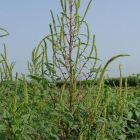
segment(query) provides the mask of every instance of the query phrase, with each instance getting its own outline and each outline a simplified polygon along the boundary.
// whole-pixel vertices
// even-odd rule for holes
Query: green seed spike
[[[89,38],[90,34],[89,27],[87,23],[85,22],[84,22],[87,27],[87,42],[85,47],[83,51],[82,52],[82,53],[86,51],[84,50],[86,50],[88,45],[89,45],[89,41],[90,37]],[[92,47],[96,47],[95,46],[95,34],[93,37],[93,43]],[[91,48],[93,49],[95,48]],[[81,55],[82,55],[82,54],[81,53]]]
[[[34,61],[34,62],[35,67],[38,61],[41,57],[43,53],[42,52],[39,56],[38,55]]]
[[[0,68],[1,76],[1,83],[3,80],[3,73],[2,68]]]
[[[44,79],[44,65],[45,53],[45,49],[42,45],[43,54],[42,59],[42,75]]]
[[[77,24],[78,22],[77,29],[77,37],[79,34],[80,26],[80,22],[79,18],[80,20],[79,14],[78,12]]]
[[[63,26],[61,26],[60,33],[60,37],[59,42],[60,46],[62,46],[62,42],[63,32]]]
[[[41,61],[37,63],[37,66],[36,64],[37,72],[40,68],[42,63],[42,59]]]
[[[31,63],[29,63],[29,61],[27,62],[27,65],[28,65],[28,69],[31,75],[33,75],[33,69]],[[31,66],[31,69],[30,69],[30,66]],[[32,69],[32,70],[31,70]]]
[[[126,109],[128,107],[127,98],[127,77],[125,80],[125,101]]]
[[[48,63],[48,59],[47,50],[47,44],[45,40],[44,39],[45,50],[45,54],[46,62],[46,66],[49,67]]]
[[[65,14],[67,17],[67,4],[66,0],[65,0],[64,5],[65,3]]]
[[[31,57],[32,61],[33,62],[34,62],[35,56],[35,47],[32,52],[32,59]]]
[[[78,0],[78,9],[80,7],[81,1],[82,0]]]
[[[131,55],[121,54],[116,56],[115,56],[110,59],[106,64],[100,76],[97,86],[97,96],[99,94],[101,86],[102,81],[107,68],[110,63],[119,57],[129,56]]]
[[[77,0],[75,0],[75,6],[76,10],[75,8],[76,12],[75,15],[75,19],[74,32],[76,32],[76,28],[78,23],[78,17],[79,19],[78,15],[79,17],[78,8]]]
[[[61,17],[61,21],[63,29],[64,31],[64,17],[65,16]]]
[[[81,39],[79,37],[79,42],[77,54],[75,66],[75,71],[77,68],[79,58],[80,48],[81,43]]]
[[[7,78],[6,71],[6,69],[3,63],[2,64],[5,75],[6,79]]]
[[[17,62],[12,62],[10,66],[10,70],[12,73],[12,70],[14,67],[16,63]]]
[[[80,125],[82,129],[84,127],[84,123],[80,115],[79,107],[78,105],[77,112],[77,117],[80,122]],[[81,129],[82,130],[79,135],[78,138],[78,140],[83,140],[83,137],[84,131]]]
[[[35,56],[34,60],[35,59],[36,59],[38,55],[39,48],[41,47],[41,44],[39,44],[36,51]]]
[[[13,111],[15,114],[16,110],[16,104],[17,100],[16,95],[17,97],[17,91],[18,79],[18,73],[16,71],[16,75],[15,86],[15,91],[13,101]]]
[[[28,97],[27,84],[25,74],[23,74],[24,87],[24,102],[26,106],[28,103]]]
[[[4,49],[5,59],[7,62],[7,54],[6,49],[6,45],[4,43]]]
[[[99,58],[98,57],[98,54],[97,49],[95,44],[95,58]],[[95,68],[97,61],[97,59],[95,59],[94,65],[93,66],[93,70]]]
[[[63,4],[63,0],[60,0],[62,9],[64,10]]]
[[[86,15],[89,8],[92,1],[93,0],[89,0],[91,1],[89,2],[87,8],[81,21],[81,24],[84,20]]]
[[[57,35],[57,31],[55,21],[54,16],[52,10],[50,10],[52,16],[53,24],[55,32],[56,36]]]
[[[119,82],[120,86],[120,98],[122,94],[122,73],[121,68],[121,64],[119,64],[120,76],[120,84]]]
[[[6,71],[5,76],[6,74],[6,80],[8,78],[8,74],[7,65],[7,58],[6,45],[4,43],[4,57],[1,53],[1,55],[3,58],[5,62],[6,67],[5,70]]]
[[[13,79],[12,76],[12,72],[9,67],[8,63],[7,58],[6,45],[4,43],[4,55],[5,55],[4,57],[2,53],[1,56],[3,59],[6,67],[5,69],[5,73],[6,79],[10,78],[8,76],[8,72],[11,80]],[[13,63],[14,63],[14,62],[13,61]]]
[[[67,82],[69,78],[69,76],[65,81],[63,85],[61,86],[60,99],[61,104],[63,100],[63,98],[62,100],[64,90]]]
[[[64,46],[66,46],[65,35],[63,35],[63,42]],[[64,26],[62,32],[63,34],[64,31]],[[62,44],[62,43],[61,42],[61,44]]]
[[[52,29],[52,25],[50,23],[50,27],[51,33],[52,41],[53,55],[53,69],[55,72],[55,60],[56,52],[56,48],[54,42],[54,37]],[[54,78],[54,72],[52,78],[53,80]]]
[[[95,77],[93,81],[95,83],[97,79],[97,77],[101,69],[101,65],[102,66],[101,64],[97,70]]]
[[[93,37],[93,43],[89,56],[90,58],[92,54],[95,47],[95,34]],[[89,61],[89,58],[88,59]]]
[[[57,14],[57,18],[60,26],[61,26],[61,24],[59,16]]]
[[[51,35],[47,35],[49,36],[44,37],[40,42],[38,46],[42,46],[41,45],[44,41],[46,39],[50,39],[48,38],[52,36]]]

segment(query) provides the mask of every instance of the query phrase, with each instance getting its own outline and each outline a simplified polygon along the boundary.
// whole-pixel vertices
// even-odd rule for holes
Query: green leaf
[[[32,139],[29,135],[25,134],[22,135],[25,140],[32,140]]]
[[[66,66],[59,58],[58,62],[59,62],[65,67]]]
[[[118,136],[119,139],[124,140],[126,139],[126,135],[122,135]]]
[[[81,41],[81,45],[88,45],[86,43],[82,42]]]
[[[99,70],[95,68],[96,69],[90,69],[90,72],[97,72]],[[100,69],[100,72],[104,71],[103,70],[103,69],[104,68]],[[110,70],[105,70],[108,71]]]
[[[138,117],[140,117],[140,112],[136,110],[135,112]]]
[[[9,35],[8,31],[6,29],[2,28],[0,28],[0,30],[4,31],[8,34],[2,35],[0,35],[0,37],[3,37]]]
[[[27,121],[30,115],[28,114],[26,114],[22,116],[23,121],[27,123],[29,121]]]
[[[86,37],[89,37],[87,35],[83,34],[78,34]]]
[[[58,81],[62,78],[57,78],[56,81]]]
[[[0,124],[0,132],[3,131],[5,131],[7,129],[6,125],[2,124]]]
[[[101,61],[103,60],[93,57],[88,57],[85,59],[96,59]]]
[[[68,58],[68,61],[72,62],[74,61],[70,58]]]

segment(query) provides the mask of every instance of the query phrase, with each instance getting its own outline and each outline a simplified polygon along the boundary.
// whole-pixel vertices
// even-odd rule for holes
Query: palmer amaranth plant
[[[107,68],[110,63],[119,57],[128,56],[128,55],[122,54],[112,57],[102,69],[101,65],[96,69],[96,65],[98,58],[97,49],[95,43],[95,34],[93,37],[91,48],[89,55],[85,57],[85,53],[89,47],[89,42],[90,38],[88,25],[85,19],[86,15],[92,1],[90,0],[82,18],[79,15],[79,11],[81,0],[60,0],[62,9],[61,16],[60,18],[57,14],[58,27],[52,11],[50,11],[51,13],[53,24],[50,24],[50,30],[51,34],[42,39],[37,48],[32,50],[32,63],[28,62],[29,76],[32,80],[32,83],[28,83],[24,74],[20,80],[17,72],[15,80],[14,82],[12,78],[12,70],[15,64],[16,63],[12,63],[9,69],[6,52],[6,46],[4,46],[5,50],[5,57],[1,53],[2,60],[0,61],[3,66],[3,70],[1,67],[1,88],[0,90],[1,94],[0,98],[1,102],[0,125],[0,138],[5,139],[16,139],[18,140],[23,139],[28,140],[33,139],[37,140],[54,139],[62,140],[75,139],[83,140],[84,139],[123,139],[132,137],[139,138],[140,129],[132,130],[138,126],[139,126],[138,119],[139,121],[138,114],[135,118],[134,123],[131,118],[135,113],[129,110],[135,106],[133,103],[134,99],[133,95],[127,95],[127,78],[125,84],[125,90],[122,89],[122,78],[121,65],[119,66],[120,72],[120,87],[115,87],[115,89],[104,85],[104,76]],[[77,86],[76,83],[80,74],[83,74],[87,80],[92,77],[93,81],[83,89],[83,85]],[[47,41],[50,41],[52,45],[53,55],[52,63],[49,61],[48,56]],[[60,89],[56,85],[60,78],[57,74],[57,70],[60,70],[64,80],[64,83]],[[89,61],[90,61],[93,65],[88,73],[84,75],[83,71]],[[80,34],[80,27],[84,24],[87,29],[87,34]],[[78,63],[81,59],[83,63],[82,64],[81,69],[78,69]],[[86,43],[82,42],[81,37],[87,39]],[[42,53],[38,54],[40,47],[42,47]],[[99,80],[96,79],[100,72]],[[66,86],[66,85],[69,80],[70,85]],[[5,31],[9,34],[5,29],[0,28],[0,29]],[[95,56],[92,55],[95,50]],[[75,51],[77,56],[74,57]],[[2,81],[5,77],[6,81]],[[51,77],[51,81],[47,80]],[[97,82],[97,86],[93,85]],[[137,113],[139,113],[136,105]],[[1,35],[0,37],[6,36],[5,35]],[[72,12],[74,8],[75,13]]]
[[[50,28],[51,34],[44,38],[40,43],[45,42],[45,39],[47,39],[52,43],[53,55],[53,63],[50,72],[52,72],[52,81],[54,81],[54,79],[56,72],[56,67],[59,68],[65,80],[64,84],[65,83],[69,80],[70,80],[70,87],[67,87],[68,91],[69,91],[68,95],[67,104],[65,104],[65,107],[70,114],[72,119],[73,118],[74,118],[81,103],[86,96],[87,94],[84,95],[80,101],[79,102],[78,97],[82,95],[80,95],[80,91],[82,90],[83,86],[82,86],[78,88],[76,86],[76,82],[79,75],[82,71],[82,70],[86,65],[88,61],[92,59],[92,61],[95,60],[93,66],[87,76],[86,80],[90,77],[94,71],[98,58],[97,57],[97,51],[95,43],[95,35],[93,36],[93,40],[91,50],[89,55],[84,57],[84,53],[89,45],[89,29],[88,25],[86,21],[84,21],[86,15],[92,1],[92,0],[89,2],[83,17],[81,18],[79,15],[79,10],[81,2],[81,0],[69,0],[69,2],[61,0],[61,8],[62,6],[61,18],[57,15],[59,26],[56,26],[56,22],[52,11],[51,12],[53,23],[53,29],[51,24],[50,23]],[[110,63],[117,58],[123,56],[129,56],[127,55],[122,54],[114,57],[109,60],[103,69],[99,78],[97,86],[96,97],[88,113],[86,113],[90,115],[84,117],[87,123],[88,122],[88,125],[85,130],[84,120],[81,121],[80,116],[81,118],[82,114],[78,110],[78,115],[79,117],[77,118],[80,122],[80,123],[77,127],[74,132],[69,121],[65,121],[65,119],[60,118],[59,114],[58,117],[58,124],[62,124],[63,128],[61,132],[61,137],[69,139],[68,138],[75,133],[76,129],[80,127],[81,129],[79,133],[79,139],[82,139],[84,133],[86,130],[87,135],[86,137],[90,138],[90,133],[92,125],[93,127],[95,117],[97,116],[97,109],[99,105],[99,103],[98,98],[101,96],[100,91],[106,69],[109,64]],[[87,35],[85,34],[79,34],[79,31],[82,24],[86,24],[85,25],[87,29]],[[82,67],[79,71],[77,67],[77,65],[80,57],[83,57],[84,61]],[[61,98],[60,103],[61,107],[64,102],[62,102],[64,97],[63,97],[65,85],[63,85],[62,88],[60,95]],[[86,36],[87,40],[86,44],[82,42],[80,36]],[[101,65],[95,73],[95,76],[94,81],[96,81],[97,76],[101,69]],[[75,50],[77,50],[76,60],[72,59],[72,55]],[[48,70],[49,68],[48,59],[46,54],[46,64]],[[67,78],[64,74],[62,67],[64,67],[66,72],[67,72]],[[95,51],[95,57],[92,56],[94,49]],[[54,106],[55,108],[58,106],[56,101]],[[81,45],[85,47],[83,49],[81,52]],[[75,8],[75,12],[73,15],[73,8]],[[59,34],[57,30],[59,28],[60,33]],[[70,7],[69,8],[69,12],[68,12],[67,7]],[[47,53],[46,47],[45,45],[45,50]],[[66,33],[66,30],[68,30],[68,33]],[[68,54],[68,57],[65,56]],[[88,121],[87,120],[86,118],[88,118]],[[54,27],[54,32],[53,30]],[[68,2],[68,6],[67,5]]]

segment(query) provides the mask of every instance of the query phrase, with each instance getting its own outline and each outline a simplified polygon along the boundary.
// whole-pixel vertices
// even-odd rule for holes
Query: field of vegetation
[[[93,35],[92,45],[89,48],[89,28],[87,22],[84,20],[92,0],[88,4],[83,17],[80,17],[78,11],[80,7],[81,0],[59,0],[62,8],[61,17],[57,16],[59,26],[56,26],[56,21],[54,18],[53,12],[51,11],[52,20],[53,22],[50,26],[51,34],[42,39],[39,44],[38,47],[33,49],[31,63],[28,61],[28,66],[29,74],[27,75],[23,74],[19,79],[17,72],[15,78],[12,71],[16,63],[12,62],[9,66],[6,51],[6,46],[4,43],[4,53],[0,55],[1,59],[0,62],[2,66],[0,69],[1,76],[0,89],[0,140],[140,140],[140,100],[139,75],[138,73],[132,81],[131,77],[122,78],[121,64],[119,65],[120,75],[119,80],[112,79],[105,79],[105,73],[109,64],[119,57],[130,56],[125,54],[122,54],[112,57],[102,69],[101,64],[97,69],[96,64],[99,60],[97,50],[95,43],[95,35]],[[53,53],[52,62],[48,60],[48,56],[47,41],[51,42]],[[79,30],[83,23],[87,29],[87,34],[79,34]],[[83,70],[89,62],[93,65],[92,66],[88,73],[82,73]],[[4,28],[0,28],[0,30],[5,32],[7,34],[0,35],[1,39],[10,34]],[[60,70],[64,80],[60,82],[60,76],[56,73]],[[86,79],[79,84],[78,83],[79,75]],[[85,37],[87,41],[85,43],[81,41],[81,36]],[[78,68],[78,64],[81,59],[82,63],[81,69]],[[89,55],[85,53],[87,49],[91,48]],[[78,52],[75,58],[72,57],[73,52]],[[31,78],[31,82],[26,81],[27,77]],[[38,53],[41,48],[42,53],[38,54]],[[94,79],[89,81],[89,78]],[[75,12],[73,15],[73,8]]]

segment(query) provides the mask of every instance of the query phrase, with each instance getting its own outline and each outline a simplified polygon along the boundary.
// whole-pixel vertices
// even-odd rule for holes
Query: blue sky
[[[122,76],[128,76],[133,74],[131,73],[140,73],[140,61],[139,63],[140,55],[140,15],[139,17],[140,11],[140,0],[93,0],[90,7],[85,20],[88,24],[90,29],[90,37],[91,39],[95,33],[96,37],[96,44],[98,52],[98,57],[103,61],[98,61],[97,68],[101,63],[103,68],[105,64],[111,57],[120,54],[128,54],[132,57],[123,57],[119,58],[113,62],[109,65],[107,74],[111,77],[119,77],[119,64],[122,63]],[[31,54],[33,49],[38,46],[39,42],[46,36],[50,34],[50,30],[49,25],[52,21],[50,11],[52,10],[56,19],[56,14],[61,15],[58,13],[62,11],[59,0],[26,0],[22,1],[16,0],[13,1],[9,0],[1,0],[0,9],[0,28],[4,28],[11,34],[8,36],[0,39],[0,53],[3,53],[4,50],[3,43],[5,43],[7,48],[8,64],[14,61],[18,61],[17,62],[13,70],[13,76],[17,72],[19,72],[19,77],[21,73],[28,74],[27,65],[27,61],[31,62]],[[79,13],[82,17],[89,1],[89,0],[82,0],[80,9]],[[81,29],[81,33],[86,33],[86,28],[83,26]],[[49,58],[52,59],[51,52],[50,48]],[[1,35],[4,32],[0,32]]]

